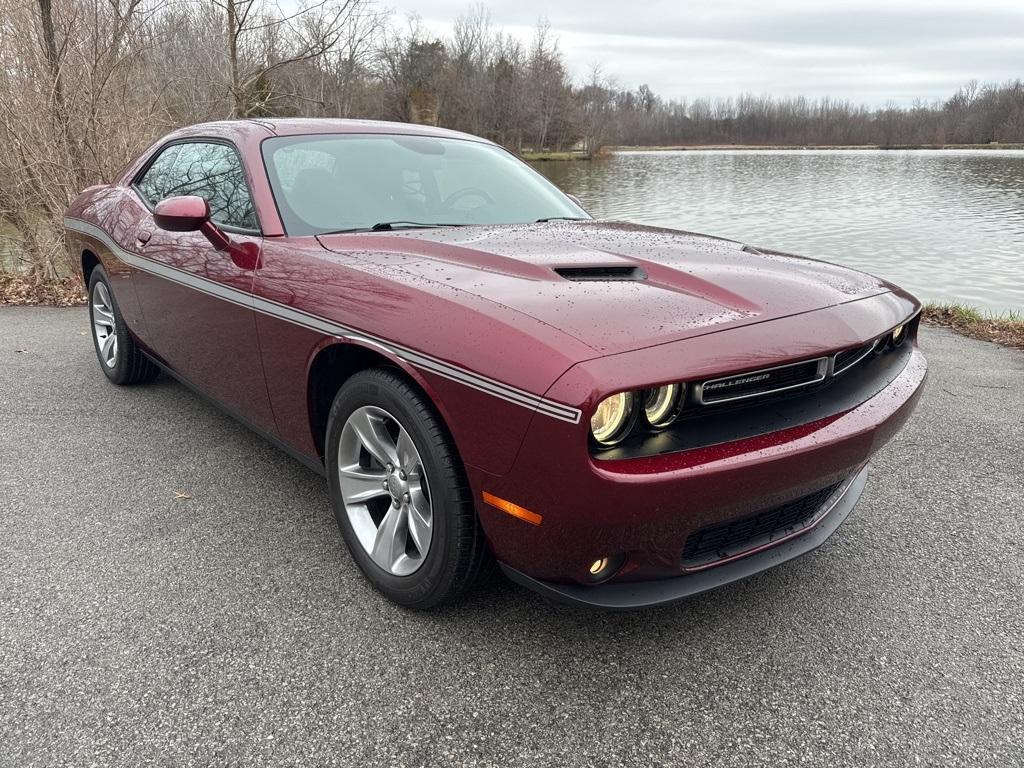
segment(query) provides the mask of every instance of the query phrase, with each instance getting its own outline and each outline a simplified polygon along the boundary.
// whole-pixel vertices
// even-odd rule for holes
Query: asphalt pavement
[[[83,309],[0,308],[0,766],[472,766],[1022,766],[1024,755],[1024,354],[929,328],[921,335],[931,366],[929,388],[910,424],[877,457],[861,504],[833,538],[816,552],[767,573],[669,608],[625,614],[607,614],[553,604],[492,574],[457,607],[424,614],[393,607],[365,583],[345,550],[331,514],[323,480],[170,379],[134,389],[110,386],[97,367]]]

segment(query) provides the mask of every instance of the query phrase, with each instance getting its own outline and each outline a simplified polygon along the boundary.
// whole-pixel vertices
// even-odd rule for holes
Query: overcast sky
[[[597,62],[625,88],[647,83],[662,96],[684,98],[753,93],[831,95],[879,106],[891,100],[904,105],[916,98],[945,98],[967,80],[996,81],[1024,77],[1024,0],[910,0],[851,2],[844,0],[766,0],[762,2],[636,0],[488,0],[493,25],[528,39],[540,17],[548,18],[575,77],[579,79]],[[447,35],[455,18],[468,10],[469,0],[391,0],[398,18],[415,11],[429,29]]]

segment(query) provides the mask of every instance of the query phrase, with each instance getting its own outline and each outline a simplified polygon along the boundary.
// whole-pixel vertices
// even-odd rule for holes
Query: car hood
[[[603,355],[670,342],[701,334],[821,309],[891,291],[893,285],[851,269],[791,255],[755,249],[733,241],[691,233],[623,223],[586,221],[483,227],[416,229],[368,234],[320,236],[321,244],[329,250],[386,265],[420,279],[435,281],[511,308],[568,334]]]

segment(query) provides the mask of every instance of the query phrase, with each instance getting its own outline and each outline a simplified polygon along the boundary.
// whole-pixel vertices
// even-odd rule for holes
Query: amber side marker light
[[[511,502],[496,496],[487,492],[483,492],[482,497],[484,502],[512,516],[534,525],[539,526],[542,521],[542,516]]]

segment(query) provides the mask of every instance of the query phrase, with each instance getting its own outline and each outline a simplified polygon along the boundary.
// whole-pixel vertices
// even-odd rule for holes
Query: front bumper
[[[852,480],[813,526],[788,540],[724,564],[676,577],[642,582],[612,582],[595,586],[553,583],[535,579],[500,562],[500,567],[510,579],[545,596],[563,603],[584,605],[609,610],[629,610],[669,604],[746,578],[803,555],[817,548],[834,533],[856,505],[865,486],[868,469],[866,465]]]
[[[850,408],[821,419],[755,437],[641,459],[595,461],[585,452],[585,424],[577,435],[551,419],[535,419],[511,472],[502,476],[488,475],[470,466],[470,481],[479,500],[483,490],[541,515],[540,525],[530,525],[487,504],[478,504],[478,512],[496,559],[512,579],[559,599],[623,608],[670,601],[753,573],[812,549],[831,533],[855,503],[863,483],[863,470],[874,454],[902,427],[922,393],[928,366],[919,349],[911,347],[904,367],[875,395]],[[840,504],[797,537],[745,552],[735,560],[721,559],[696,571],[683,556],[687,543],[699,531],[793,503],[839,483],[848,484]],[[595,585],[588,573],[589,565],[605,555],[625,557],[625,564],[609,582]]]

